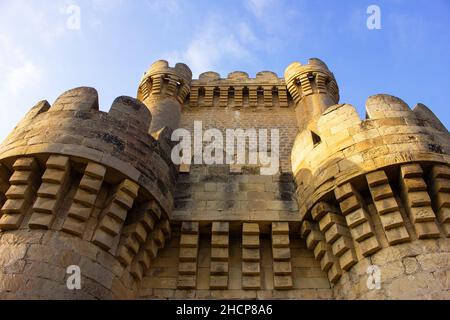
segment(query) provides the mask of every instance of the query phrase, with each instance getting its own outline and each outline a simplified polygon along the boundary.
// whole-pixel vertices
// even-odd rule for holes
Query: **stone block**
[[[229,265],[228,261],[211,261],[210,266],[210,273],[216,275],[224,274],[228,274]]]
[[[391,188],[389,184],[383,184],[375,186],[374,186],[370,188],[370,191],[375,202],[376,201],[381,200],[387,198],[393,197],[394,195]]]
[[[285,290],[292,289],[293,285],[292,278],[290,275],[281,276],[275,275],[274,278],[274,288],[278,290]]]
[[[91,193],[98,193],[102,185],[103,181],[95,178],[90,177],[90,176],[85,174],[82,179],[80,183],[80,188],[87,191]]]
[[[312,217],[315,221],[319,221],[324,215],[331,212],[332,213],[337,213],[337,210],[329,204],[325,202],[320,202],[316,204],[311,211],[311,215]]]
[[[272,234],[279,235],[288,235],[289,233],[289,224],[286,222],[276,222],[272,223]]]
[[[431,200],[427,192],[409,192],[408,195],[407,200],[409,208],[410,207],[414,207],[431,206]]]
[[[260,274],[260,262],[249,262],[243,261],[242,264],[242,274],[248,276],[255,276]]]
[[[212,234],[215,235],[227,235],[229,232],[229,223],[227,222],[214,222],[212,225]]]
[[[385,172],[381,170],[367,174],[366,177],[367,181],[369,185],[369,187],[373,187],[378,185],[387,184],[389,183],[388,179]]]
[[[53,155],[51,156],[50,156],[46,163],[46,167],[52,169],[67,170],[67,169],[69,166],[69,158],[65,156],[57,156]]]
[[[379,214],[382,215],[393,211],[397,211],[399,207],[398,208],[398,204],[395,198],[386,198],[388,199],[384,199],[377,201],[375,201],[375,206]]]
[[[354,250],[347,250],[343,255],[339,257],[339,263],[342,269],[346,271],[349,271],[358,261],[358,259],[356,255]]]
[[[387,230],[394,228],[400,227],[404,225],[404,222],[400,212],[398,211],[393,211],[395,212],[390,212],[380,216],[381,223],[384,229]]]
[[[289,247],[290,242],[289,240],[289,236],[285,235],[272,235],[272,246],[275,247]]]
[[[310,232],[306,238],[306,244],[308,249],[313,250],[317,244],[325,239],[322,233],[316,230],[314,230]]]
[[[66,172],[62,170],[56,169],[51,169],[47,168],[44,173],[42,177],[42,181],[44,182],[58,184],[62,184],[66,176]]]
[[[198,247],[198,243],[199,239],[198,235],[194,234],[182,234],[180,240],[180,246],[186,248],[184,247],[189,247],[193,248]]]
[[[229,243],[229,236],[226,234],[212,234],[211,241],[211,246],[216,247],[228,247]]]
[[[427,186],[425,182],[421,177],[416,177],[418,178],[404,178],[403,180],[405,185],[408,189],[409,193],[410,192],[427,191]]]
[[[370,256],[381,249],[381,247],[376,237],[372,236],[361,241],[359,244],[361,251],[364,257]]]
[[[322,232],[324,232],[331,228],[333,224],[347,225],[346,224],[345,218],[341,215],[333,213],[326,213],[319,222],[319,227]]]
[[[103,166],[102,165],[91,162],[86,166],[85,170],[85,174],[97,180],[103,180],[104,177],[106,173],[106,168]]]
[[[179,254],[179,258],[181,262],[194,261],[196,261],[197,260],[198,250],[196,247],[181,247],[180,250]]]
[[[259,261],[260,259],[260,252],[259,248],[255,249],[243,248],[242,251],[242,257],[243,261]]]
[[[361,206],[359,202],[359,200],[356,195],[351,195],[351,196],[347,198],[340,203],[342,214],[346,215],[349,213],[361,208]]]
[[[78,203],[82,204],[89,207],[93,207],[97,198],[97,194],[93,193],[87,191],[82,189],[78,189],[74,197],[74,201]]]
[[[335,262],[335,258],[334,257],[330,251],[326,251],[322,258],[320,260],[321,269],[326,272],[330,269]]]
[[[217,276],[214,275],[210,276],[210,289],[215,290],[213,289],[219,290],[223,290],[228,289],[228,276]]]
[[[180,275],[177,280],[177,287],[180,289],[195,289],[196,287],[196,276],[190,275]]]
[[[243,276],[242,279],[242,289],[247,290],[255,289],[260,289],[261,287],[261,280],[259,275],[257,276]]]
[[[228,261],[229,257],[229,251],[228,247],[215,247],[211,248],[211,257],[214,257],[214,260],[217,261]]]
[[[289,260],[291,259],[291,249],[289,248],[273,248],[272,251],[272,253],[274,261]]]
[[[199,223],[197,222],[183,222],[181,228],[181,232],[184,234],[194,234],[192,235],[198,234],[199,230]]]
[[[180,262],[178,270],[180,275],[196,275],[197,271],[197,263],[195,262]]]
[[[436,238],[440,237],[440,233],[438,228],[435,222],[425,222],[421,223],[417,223],[413,225],[416,231],[418,238],[421,239]]]
[[[344,236],[350,236],[350,234],[348,228],[344,226],[336,224],[335,223],[332,227],[325,232],[325,238],[327,243],[331,244],[335,242],[339,237]]]
[[[320,260],[326,252],[331,250],[331,246],[329,245],[324,241],[321,241],[315,246],[314,251],[314,257],[318,260]]]
[[[433,209],[430,207],[413,207],[409,209],[411,219],[413,223],[422,222],[431,222],[435,221],[436,216],[435,215]]]
[[[244,234],[242,237],[242,245],[247,248],[259,248],[260,244],[259,234],[257,235],[250,235]]]
[[[259,226],[257,223],[244,223],[243,226],[243,231],[242,231],[244,235],[259,235],[260,231]]]
[[[276,275],[288,275],[292,273],[291,261],[275,261],[273,264],[273,268],[275,276]]]
[[[367,221],[368,219],[368,215],[364,208],[360,208],[353,212],[348,214],[345,218],[348,226],[351,228],[353,228]]]
[[[385,230],[385,233],[388,241],[390,245],[398,244],[401,243],[406,242],[410,240],[410,237],[405,227],[399,227],[393,229]]]
[[[341,257],[346,251],[353,249],[354,246],[351,238],[344,236],[343,236],[338,239],[332,244],[332,250],[333,254],[337,257]]]
[[[407,165],[403,165],[400,167],[401,175],[404,178],[410,178],[421,177],[423,173],[423,171],[420,165],[418,164],[405,164]]]
[[[37,192],[38,196],[43,197],[52,198],[56,199],[58,197],[61,190],[61,185],[50,183],[42,183],[40,187]]]
[[[354,240],[360,242],[374,235],[374,233],[371,226],[369,221],[367,221],[351,229],[350,230],[352,236]]]
[[[341,202],[347,198],[353,195],[353,188],[351,184],[350,183],[346,183],[346,184],[339,186],[336,188],[335,189],[335,195],[337,200]]]

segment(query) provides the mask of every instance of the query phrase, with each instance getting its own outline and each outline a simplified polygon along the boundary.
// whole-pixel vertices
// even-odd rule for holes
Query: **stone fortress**
[[[450,133],[426,106],[419,104],[412,109],[397,97],[381,94],[367,99],[365,119],[361,119],[352,105],[339,103],[339,89],[333,74],[320,59],[310,59],[308,64],[293,63],[286,70],[284,79],[266,70],[251,78],[244,72],[233,72],[226,79],[213,72],[204,73],[195,81],[188,66],[180,63],[171,68],[166,61],[156,61],[145,74],[139,86],[137,98],[118,97],[107,112],[100,112],[96,89],[83,87],[64,92],[51,107],[47,101],[37,102],[0,147],[0,299],[384,299],[450,299]],[[195,120],[201,120],[206,128],[276,128],[280,130],[280,167],[278,175],[260,176],[258,165],[173,165],[171,133],[176,128],[192,129]],[[69,290],[67,267],[77,265],[81,271],[81,290]],[[380,275],[378,288],[366,284]]]

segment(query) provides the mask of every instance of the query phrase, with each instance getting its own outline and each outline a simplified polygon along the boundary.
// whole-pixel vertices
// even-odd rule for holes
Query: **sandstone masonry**
[[[286,70],[284,79],[267,70],[251,78],[245,72],[233,72],[226,79],[214,72],[207,72],[193,80],[189,67],[181,63],[171,68],[166,61],[156,61],[145,74],[139,86],[137,98],[118,97],[107,112],[99,111],[97,92],[91,88],[76,88],[61,95],[52,106],[46,101],[37,102],[0,147],[0,299],[362,299],[448,299],[450,287],[450,143],[448,131],[428,108],[420,103],[412,109],[398,98],[384,94],[370,97],[366,104],[366,118],[362,120],[353,106],[339,103],[339,89],[334,75],[320,59],[311,59],[307,64],[293,63]],[[178,128],[192,129],[196,120],[201,120],[206,128],[280,129],[280,172],[273,176],[260,176],[259,165],[174,165],[171,160],[171,132]],[[66,268],[72,265],[80,266],[82,290],[68,290]],[[369,266],[378,266],[381,276],[380,290],[372,290],[367,285]],[[257,152],[251,142],[247,147],[248,152]]]

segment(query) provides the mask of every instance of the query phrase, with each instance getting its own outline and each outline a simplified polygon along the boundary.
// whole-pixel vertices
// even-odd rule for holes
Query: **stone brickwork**
[[[51,107],[47,102],[40,102],[30,111],[2,145],[0,155],[2,175],[2,202],[0,222],[1,298],[51,298],[114,299],[135,298],[144,273],[170,237],[170,217],[173,205],[173,194],[178,170],[170,160],[170,140],[165,140],[167,135],[160,131],[156,139],[148,133],[152,117],[146,106],[137,100],[126,97],[116,98],[108,113],[99,111],[97,91],[90,88],[78,88],[62,94]],[[69,291],[66,285],[67,268],[72,265],[78,265],[82,271],[83,291]]]
[[[354,107],[346,104],[338,104],[334,81],[325,65],[315,59],[307,65],[294,64],[286,70],[286,78],[291,79],[293,96],[297,96],[297,109],[314,109],[307,113],[308,117],[298,120],[302,125],[292,150],[292,166],[297,188],[297,195],[303,235],[333,285],[334,296],[341,299],[390,298],[411,298],[416,299],[431,298],[448,299],[448,253],[449,248],[446,185],[450,167],[449,163],[450,141],[448,131],[426,106],[419,104],[412,110],[401,99],[387,95],[377,95],[369,98],[366,104],[366,119],[361,120]],[[379,269],[382,281],[380,290],[369,290],[365,280],[369,266],[375,266]],[[432,267],[429,259],[441,259],[442,265]],[[328,79],[328,86],[323,86],[323,73]]]
[[[0,299],[402,299],[449,299],[450,215],[450,138],[448,131],[425,105],[419,104],[412,110],[399,98],[383,94],[368,98],[366,119],[361,119],[353,106],[339,103],[339,89],[334,75],[322,61],[312,58],[307,64],[293,63],[286,70],[284,79],[269,71],[259,72],[254,79],[244,72],[232,72],[225,78],[214,72],[207,72],[194,79],[188,66],[179,63],[172,67],[164,60],[156,61],[145,74],[139,85],[137,99],[122,97],[115,99],[108,113],[99,111],[97,92],[91,88],[77,88],[62,94],[53,105],[43,100],[33,107],[0,147]],[[226,129],[278,129],[280,133],[279,167],[276,175],[260,176],[261,163],[240,165],[173,164],[171,157],[173,129],[182,128],[192,132],[196,121],[202,121],[203,130],[214,128],[225,134]],[[74,265],[81,268],[81,290],[69,290],[67,268]],[[380,289],[372,288],[367,281],[380,274]],[[259,151],[251,139],[245,147],[247,155]]]

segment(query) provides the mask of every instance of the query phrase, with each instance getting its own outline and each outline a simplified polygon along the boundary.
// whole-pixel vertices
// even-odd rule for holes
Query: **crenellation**
[[[0,287],[4,275],[21,277],[6,294],[0,292],[0,297],[127,299],[219,298],[280,299],[338,299],[447,297],[445,253],[448,249],[450,233],[450,147],[448,130],[425,105],[419,104],[412,110],[403,100],[385,93],[367,98],[365,119],[361,119],[354,105],[340,103],[339,88],[334,75],[325,63],[318,59],[310,59],[307,64],[293,63],[286,69],[284,79],[269,71],[258,72],[254,78],[241,71],[231,72],[225,79],[211,70],[194,79],[188,65],[179,63],[172,66],[165,60],[156,61],[142,77],[136,98],[117,97],[107,112],[100,111],[97,90],[86,87],[75,88],[60,95],[52,106],[44,99],[33,107],[0,147],[0,246],[12,260],[0,272]],[[223,133],[228,129],[278,129],[280,138],[279,165],[274,176],[258,175],[262,163],[219,165],[188,164],[176,165],[171,160],[173,130],[180,128],[193,131],[195,121],[202,121],[203,129],[216,129]],[[69,264],[82,267],[82,291],[72,294],[67,293],[64,281]],[[374,264],[382,273],[382,289],[374,293],[366,285]],[[254,139],[249,139],[248,153],[257,152]]]
[[[51,182],[43,178],[40,186],[37,192],[37,198],[33,206],[33,212],[28,223],[29,227],[35,229],[40,228],[49,229],[55,219],[56,211],[63,200],[69,186],[70,180],[70,161],[68,157],[60,156],[50,156],[46,163],[46,174],[49,169],[51,173],[55,173],[60,176],[60,181],[55,182]]]
[[[9,187],[5,194],[6,199],[1,209],[0,228],[2,230],[12,230],[19,229],[35,197],[39,183],[40,168],[34,157],[23,157],[17,159],[12,166],[13,172],[9,179]]]

